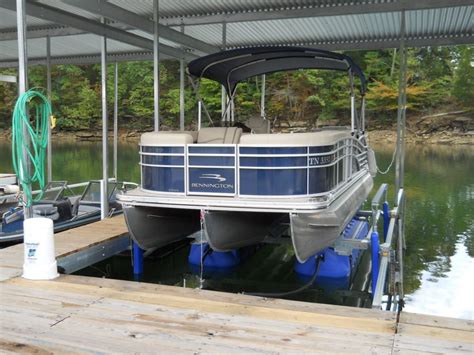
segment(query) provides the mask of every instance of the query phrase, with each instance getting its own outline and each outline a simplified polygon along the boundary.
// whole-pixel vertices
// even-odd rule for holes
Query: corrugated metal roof
[[[408,45],[424,45],[473,43],[473,24],[474,1],[464,0],[414,0],[410,2],[398,0],[213,0],[160,0],[160,22],[166,24],[185,23],[185,34],[218,47],[222,45],[222,23],[227,22],[227,48],[272,44],[279,45],[283,44],[315,46],[327,49],[354,49],[387,48],[398,46],[402,8],[406,7],[406,36]],[[76,30],[66,37],[62,31],[56,32],[57,37],[52,37],[52,55],[62,57],[100,53],[99,37]],[[4,35],[16,28],[16,12],[0,7],[0,34],[8,40],[0,41],[0,62],[15,60],[17,48],[11,35]],[[100,21],[100,16],[92,11],[74,6],[55,0],[41,0],[36,2],[92,21]],[[110,3],[148,19],[152,17],[153,0],[130,1],[126,0],[109,0]],[[30,57],[43,57],[45,52],[43,39],[29,39],[28,52]],[[143,48],[109,40],[109,52],[143,52]],[[58,27],[53,22],[27,16],[28,28],[41,26],[49,28]],[[141,37],[152,39],[152,35],[141,30],[134,30],[127,23],[115,23],[111,25],[124,29]],[[160,39],[161,43],[180,49],[181,44],[169,39]],[[178,25],[173,29],[180,30]]]
[[[381,41],[385,39],[397,39],[400,29],[401,12],[382,13],[291,19],[231,23],[227,23],[227,47],[235,47],[259,45],[278,44],[315,45],[330,43],[344,43],[366,41]],[[411,38],[445,37],[456,33],[460,35],[472,33],[472,7],[463,6],[454,8],[411,11],[406,13],[406,37]],[[200,25],[186,26],[186,33],[199,39],[214,45],[220,45],[222,41],[222,24],[210,24],[208,25]]]

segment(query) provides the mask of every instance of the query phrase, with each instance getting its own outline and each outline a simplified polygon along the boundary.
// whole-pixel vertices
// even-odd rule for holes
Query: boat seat
[[[191,144],[194,142],[193,135],[187,133],[166,131],[168,132],[148,132],[141,135],[140,142],[141,145],[156,145],[177,144],[184,144],[182,145]]]
[[[59,218],[58,208],[51,204],[46,204],[42,205],[39,205],[33,206],[33,213],[34,217],[43,217],[51,219],[54,221],[58,220]]]
[[[273,134],[248,134],[241,137],[240,144],[245,145],[261,145],[270,144],[293,145],[321,146],[334,144],[341,139],[350,138],[351,134],[350,130],[324,130],[319,132],[297,133]]]
[[[266,134],[270,133],[270,121],[258,115],[259,116],[254,116],[249,118],[245,123],[245,125],[251,129],[252,133],[259,134]]]
[[[206,128],[202,128],[198,133],[198,137],[197,142],[199,144],[238,144],[242,135],[242,129],[237,127],[210,127]]]
[[[192,136],[194,144],[195,142],[196,144],[198,137],[198,131],[164,131],[158,133],[175,134],[188,134]]]

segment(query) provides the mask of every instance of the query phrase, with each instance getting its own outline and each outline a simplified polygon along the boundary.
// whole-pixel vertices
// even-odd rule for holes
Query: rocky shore
[[[473,112],[460,111],[432,115],[428,116],[407,118],[406,141],[409,144],[433,144],[456,145],[474,145],[474,121]],[[59,140],[96,141],[101,141],[101,130],[95,131],[61,131],[53,130],[53,140]],[[391,144],[396,142],[396,126],[385,128],[379,123],[378,127],[374,127],[368,132],[370,142],[381,144],[387,143]],[[276,130],[283,133],[308,131],[304,121],[287,123],[278,125]],[[141,134],[150,130],[131,130],[119,129],[119,141],[137,142]],[[0,135],[8,140],[11,140],[11,130],[0,131]],[[109,130],[109,138],[112,139],[114,133]],[[339,122],[330,122],[336,126]]]

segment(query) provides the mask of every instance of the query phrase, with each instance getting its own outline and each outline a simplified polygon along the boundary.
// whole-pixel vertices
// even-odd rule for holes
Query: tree
[[[459,53],[460,53],[459,60],[455,73],[454,83],[452,91],[453,96],[461,102],[464,106],[472,109],[474,102],[474,69],[473,65],[474,61],[474,46],[464,46],[466,47],[461,47]]]

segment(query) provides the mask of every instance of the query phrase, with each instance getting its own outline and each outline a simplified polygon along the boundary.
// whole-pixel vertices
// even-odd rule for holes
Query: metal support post
[[[399,54],[400,58],[399,81],[398,109],[397,114],[397,144],[396,167],[395,196],[395,202],[400,188],[403,188],[404,184],[404,167],[405,135],[406,102],[406,76],[407,58],[405,44],[405,11],[402,11],[401,16],[401,20],[400,39],[401,37]]]
[[[260,113],[262,118],[265,118],[265,97],[266,91],[265,93],[266,87],[266,75],[264,74],[262,75],[261,94],[261,113]]]
[[[135,278],[137,279],[143,274],[144,266],[144,260],[143,251],[134,240],[132,243],[133,264],[133,273]]]
[[[180,59],[180,95],[179,99],[180,109],[180,130],[184,132],[185,122],[185,66],[184,59]],[[184,33],[184,25],[182,25],[181,28],[181,33]]]
[[[230,112],[231,116],[230,117],[230,121],[233,125],[234,122],[235,112],[234,97],[232,97],[230,104],[231,111]]]
[[[365,100],[365,96],[362,96],[361,103],[361,129],[364,134],[365,132],[365,125],[366,127],[365,120],[365,108],[366,104]]]
[[[106,36],[102,36],[101,41],[101,94],[102,116],[102,167],[101,198],[101,219],[105,219],[107,217],[109,209],[108,202],[108,134],[107,99],[107,40]],[[105,24],[105,18],[101,21]]]
[[[221,118],[222,122],[226,122],[226,118],[227,116],[226,112],[228,101],[227,94],[224,86],[222,86],[221,91]],[[222,25],[222,45],[221,50],[225,50],[226,49],[226,45],[227,29],[225,21]]]
[[[202,118],[202,102],[200,99],[198,102],[198,130],[202,129],[201,128]]]
[[[379,236],[378,232],[374,231],[373,231],[371,235],[371,248],[372,276],[372,294],[375,295],[375,293],[377,286],[377,281],[379,273],[379,253],[380,251]]]
[[[153,56],[154,80],[154,131],[157,132],[159,131],[159,109],[160,105],[159,100],[159,82],[160,78],[159,67],[159,15],[159,0],[153,0],[153,17],[154,21]]]
[[[52,96],[51,91],[52,93],[51,72],[51,40],[49,34],[46,38],[46,65],[47,87],[47,96],[49,101],[51,102]],[[48,119],[48,130],[47,135],[48,133],[47,156],[47,181],[50,182],[53,180],[52,173],[52,140],[51,123]]]
[[[18,62],[19,66],[18,71],[19,95],[25,94],[28,86],[27,69],[27,48],[26,27],[25,4],[25,0],[16,0],[17,39],[18,45]],[[30,167],[31,163],[29,157],[25,148],[23,150],[23,157],[27,162],[27,171],[22,173],[27,176],[29,175]],[[32,217],[32,207],[24,207],[24,218],[27,219]],[[29,135],[26,127],[23,124],[23,135],[24,139],[28,139]],[[28,202],[25,193],[23,197],[25,203]],[[27,141],[25,145],[29,146],[31,142]]]
[[[354,134],[355,130],[355,109],[356,111],[355,104],[355,98],[354,81],[354,77],[352,72],[350,72],[349,76],[350,80],[350,84],[351,102],[351,133]]]
[[[116,181],[118,176],[118,119],[118,64],[119,63],[115,62],[114,71],[114,125],[113,148],[113,175]]]
[[[382,206],[383,216],[383,241],[384,243],[387,237],[388,229],[390,218],[389,205],[387,201],[385,201]]]

